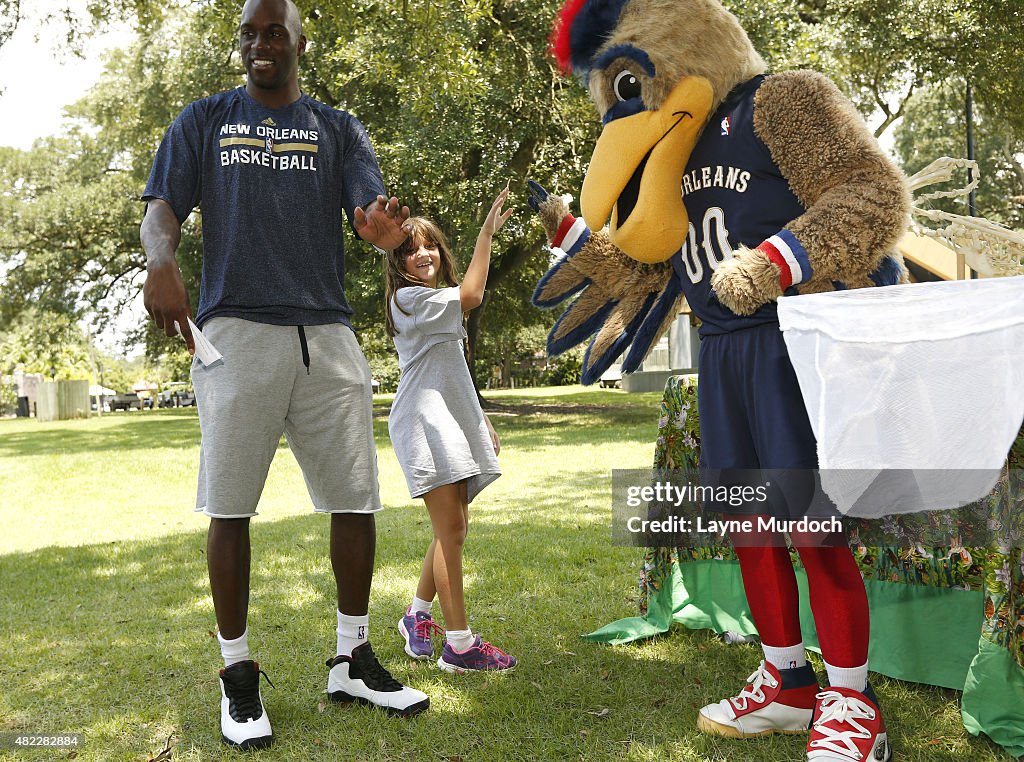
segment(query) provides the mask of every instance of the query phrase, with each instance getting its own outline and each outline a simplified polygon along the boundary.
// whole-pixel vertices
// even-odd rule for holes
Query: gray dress
[[[466,480],[469,501],[501,474],[465,358],[462,341],[465,337],[458,287],[439,289],[423,287],[405,287],[397,292],[390,307],[398,333],[394,338],[402,374],[389,417],[389,433],[396,455],[405,475],[411,497],[418,497],[440,486]]]

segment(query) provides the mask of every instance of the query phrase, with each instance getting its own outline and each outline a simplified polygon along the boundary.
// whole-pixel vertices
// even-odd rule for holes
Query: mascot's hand
[[[563,221],[568,220],[568,225],[572,225],[575,220],[570,213],[568,202],[570,197],[549,194],[544,188],[534,181],[527,180],[528,194],[527,201],[537,215],[545,231],[549,244],[556,245],[552,243],[556,237]]]
[[[733,257],[719,264],[711,278],[712,289],[720,302],[735,314],[743,316],[751,315],[758,309],[769,302],[777,300],[783,293],[780,283],[780,269],[759,251],[740,246]]]
[[[571,216],[566,199],[546,192],[537,182],[529,181],[529,203],[538,214],[555,256],[551,267],[538,284],[533,297],[533,304],[546,308],[553,307],[573,296],[579,294],[554,325],[548,337],[548,353],[558,355],[592,337],[584,358],[581,379],[584,384],[593,384],[629,346],[630,350],[623,364],[626,373],[635,370],[649,350],[676,317],[681,301],[681,290],[670,263],[644,264],[632,259],[610,242],[607,231],[591,232],[582,221]]]

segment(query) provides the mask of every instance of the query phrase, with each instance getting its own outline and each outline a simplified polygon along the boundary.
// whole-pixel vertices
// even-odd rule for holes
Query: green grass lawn
[[[711,633],[674,628],[668,636],[619,647],[590,644],[578,636],[636,611],[640,551],[611,545],[610,473],[613,468],[647,468],[652,462],[660,395],[565,388],[486,394],[498,406],[489,413],[502,439],[502,477],[473,504],[466,553],[466,587],[471,626],[521,659],[519,668],[504,676],[454,676],[406,658],[395,624],[413,592],[431,528],[421,501],[410,501],[385,429],[389,397],[377,398],[376,432],[384,512],[378,515],[377,565],[370,614],[373,648],[397,678],[430,694],[431,710],[407,721],[369,709],[325,702],[326,659],[334,654],[335,601],[327,554],[327,517],[312,514],[299,469],[282,443],[254,522],[250,645],[276,687],[262,689],[277,739],[274,748],[249,755],[257,760],[416,759],[447,760],[803,760],[803,738],[732,741],[701,735],[694,727],[698,707],[736,691],[761,658],[755,646],[726,646]],[[219,743],[219,663],[205,564],[206,517],[192,513],[200,431],[194,409],[121,413],[68,423],[0,420],[0,731],[84,732],[85,744],[74,759],[142,761],[161,751],[170,736],[173,760],[244,759]],[[1009,757],[988,741],[967,736],[959,720],[958,693],[874,677],[899,760],[1001,760]],[[0,751],[0,759],[68,759],[68,752]]]

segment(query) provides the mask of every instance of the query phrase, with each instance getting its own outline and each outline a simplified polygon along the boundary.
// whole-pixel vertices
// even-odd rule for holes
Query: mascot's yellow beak
[[[703,77],[686,77],[678,83],[657,111],[646,111],[609,122],[604,128],[598,141],[581,191],[580,204],[587,225],[594,230],[601,229],[610,216],[610,240],[632,258],[647,263],[664,262],[682,247],[687,235],[689,223],[681,192],[681,179],[691,153],[711,110],[713,88]]]

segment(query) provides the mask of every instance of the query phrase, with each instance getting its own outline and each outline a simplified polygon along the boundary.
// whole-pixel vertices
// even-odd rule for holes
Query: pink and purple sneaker
[[[408,610],[398,624],[398,628],[405,641],[405,652],[414,659],[423,660],[433,658],[433,644],[431,639],[434,634],[445,635],[445,630],[435,623],[430,612],[420,611],[411,614]]]
[[[506,653],[489,643],[483,641],[478,634],[469,648],[464,651],[456,651],[450,645],[446,643],[437,664],[441,669],[458,674],[476,671],[484,671],[501,672],[509,670],[516,666],[517,662],[515,657]]]

